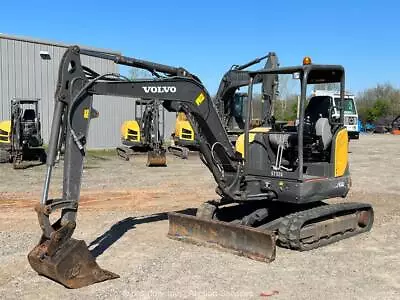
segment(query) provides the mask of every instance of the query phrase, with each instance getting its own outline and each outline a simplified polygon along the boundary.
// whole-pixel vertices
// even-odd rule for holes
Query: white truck
[[[350,139],[359,139],[358,116],[355,99],[354,95],[350,94],[351,93],[346,93],[343,105],[344,105],[344,125],[346,126],[348,133]],[[312,92],[312,97],[330,97],[330,102],[332,106],[336,107],[340,98],[340,93],[335,91],[320,90],[316,90]],[[333,117],[339,117],[339,113],[338,110],[334,109]]]

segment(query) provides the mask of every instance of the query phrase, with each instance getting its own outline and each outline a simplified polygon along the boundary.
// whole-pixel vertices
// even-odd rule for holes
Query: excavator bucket
[[[160,150],[153,150],[148,152],[148,158],[146,166],[151,167],[163,167],[167,166],[166,159],[166,153],[164,149]]]
[[[208,220],[185,214],[169,213],[169,228],[168,237],[172,239],[189,242],[195,244],[221,248],[232,252],[238,255],[247,257],[258,261],[267,262],[271,262],[275,259],[276,247],[276,239],[274,233],[266,230],[258,230],[254,228],[242,226],[214,220]]]
[[[28,259],[31,266],[39,275],[42,275],[62,284],[66,287],[72,289],[79,288],[107,280],[119,278],[119,275],[100,268],[83,240],[69,239],[58,249],[49,256],[50,248],[50,241],[47,241],[36,246],[28,255]]]

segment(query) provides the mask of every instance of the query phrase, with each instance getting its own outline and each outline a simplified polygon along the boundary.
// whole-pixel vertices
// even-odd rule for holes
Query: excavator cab
[[[333,118],[332,113],[333,108],[329,100],[324,97],[312,97],[306,107],[307,86],[317,83],[326,82],[337,82],[341,84],[341,90],[344,94],[344,71],[338,67],[323,67],[304,64],[306,65],[296,68],[285,68],[270,71],[279,74],[286,74],[291,73],[300,75],[301,81],[301,94],[299,106],[299,121],[295,130],[288,131],[284,128],[273,128],[267,132],[252,133],[248,124],[243,135],[244,147],[236,148],[247,161],[247,173],[254,176],[261,173],[265,174],[269,185],[277,194],[279,199],[289,202],[299,203],[305,201],[313,202],[321,200],[329,195],[340,197],[346,196],[350,183],[350,177],[348,167],[348,138],[347,131],[343,124],[343,106],[335,107],[339,112],[339,119]],[[247,122],[250,120],[251,112],[248,112]],[[249,86],[249,93],[251,93],[252,86]],[[251,102],[247,105],[251,109]]]

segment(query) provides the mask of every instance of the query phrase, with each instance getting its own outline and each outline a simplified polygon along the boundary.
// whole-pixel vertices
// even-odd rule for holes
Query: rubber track
[[[174,146],[170,146],[169,148],[168,146],[168,151],[172,154],[178,157],[183,159],[187,159],[189,155],[189,149],[185,147]]]
[[[370,204],[356,203],[342,203],[338,204],[334,204],[326,205],[291,214],[283,218],[278,231],[278,238],[279,246],[293,250],[304,251],[310,250],[333,243],[338,241],[370,230],[373,223],[373,209]],[[302,244],[300,237],[300,233],[303,225],[307,222],[339,213],[343,215],[347,210],[350,214],[360,210],[369,210],[372,214],[371,219],[369,224],[363,228],[359,228],[354,231],[350,231],[340,235],[335,235],[315,242],[311,244]]]

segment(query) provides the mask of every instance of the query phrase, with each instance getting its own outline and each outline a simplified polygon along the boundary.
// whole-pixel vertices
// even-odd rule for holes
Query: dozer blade
[[[167,166],[166,159],[166,155],[165,151],[149,151],[148,154],[148,158],[146,166],[151,167],[163,167]]]
[[[263,230],[258,230],[254,228],[242,226],[214,220],[207,220],[188,215],[175,213],[169,213],[169,228],[168,237],[176,240],[185,241],[200,245],[216,247],[228,250],[237,255],[244,256],[258,261],[267,262],[272,262],[275,258],[276,249],[275,236],[274,232]]]
[[[28,259],[31,266],[39,275],[42,275],[62,284],[66,287],[72,289],[79,288],[103,281],[119,278],[119,275],[100,268],[92,255],[88,249],[86,243],[82,240],[70,239],[62,245],[53,255],[49,256],[47,254],[49,243],[48,241],[38,245],[28,254]]]

